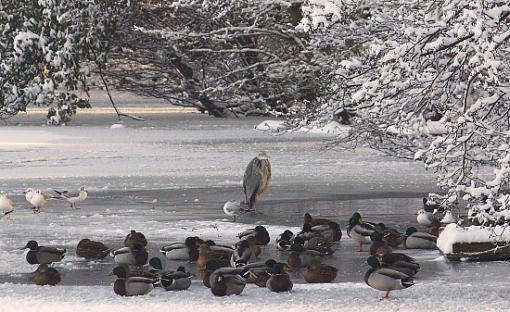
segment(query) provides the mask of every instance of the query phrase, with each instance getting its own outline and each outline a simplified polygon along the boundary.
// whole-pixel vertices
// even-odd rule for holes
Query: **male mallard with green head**
[[[230,268],[224,267],[216,270],[212,272],[209,278],[209,282],[211,287],[211,292],[216,296],[222,296],[237,295],[241,294],[244,289],[246,285],[246,280],[242,276],[246,271],[246,269],[242,267],[240,268]]]
[[[347,229],[347,235],[355,241],[359,243],[359,247],[358,252],[363,252],[362,244],[371,244],[370,235],[376,231],[373,225],[368,223],[363,222],[361,215],[356,211],[352,216],[349,221],[349,225]]]
[[[389,293],[394,290],[399,290],[407,288],[414,285],[413,279],[407,275],[394,269],[386,267],[381,267],[379,261],[374,257],[370,257],[376,260],[368,260],[367,258],[367,262],[371,267],[366,273],[364,279],[367,285],[373,288],[378,290],[385,291],[384,299],[389,298]]]
[[[165,254],[166,258],[177,261],[182,260],[196,261],[198,259],[199,251],[198,252],[199,247],[204,241],[197,237],[187,237],[184,243],[173,243],[168,245],[161,248],[161,253]]]
[[[436,249],[437,236],[424,232],[418,232],[416,228],[411,227],[406,230],[406,235],[403,244],[406,249]]]
[[[270,291],[275,292],[287,292],[292,290],[293,284],[288,273],[285,272],[285,263],[276,263],[272,266],[271,271],[272,271],[271,276],[266,282],[266,286]]]
[[[156,280],[154,278],[150,278],[143,275],[132,272],[127,272],[125,268],[121,266],[116,266],[113,271],[113,275],[118,276],[113,285],[114,292],[118,295],[123,296],[130,296],[145,295],[153,290],[153,284]]]
[[[48,264],[61,261],[64,257],[66,250],[60,248],[43,246],[39,246],[37,242],[31,239],[22,249],[30,249],[26,256],[26,259],[29,264]]]

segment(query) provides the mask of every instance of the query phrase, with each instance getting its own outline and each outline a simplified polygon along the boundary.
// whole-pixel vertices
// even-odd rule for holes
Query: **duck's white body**
[[[118,249],[111,252],[111,256],[113,257],[115,263],[120,264],[136,265],[136,260],[130,248],[131,247],[123,247]]]
[[[235,223],[236,217],[245,212],[245,210],[240,202],[234,200],[230,200],[225,203],[223,207],[223,210],[226,215],[229,216],[233,217]]]
[[[371,287],[378,290],[388,292],[394,290],[399,290],[404,289],[412,285],[412,281],[409,276],[403,273],[393,269],[380,267],[381,268],[377,268],[369,270],[366,275],[365,278],[366,283]]]
[[[125,281],[126,295],[129,296],[145,295],[153,290],[153,287],[152,280],[144,277],[128,277]]]
[[[172,244],[165,246],[161,249],[161,252],[165,254],[166,258],[170,260],[190,260],[189,249],[184,243],[172,243]]]
[[[351,238],[360,244],[371,244],[371,241],[370,236],[375,230],[374,228],[369,225],[365,223],[361,224],[358,224],[351,228],[349,234]]]
[[[404,241],[404,247],[408,249],[433,249],[437,248],[436,245],[437,237],[431,234],[423,232],[416,232],[406,237]]]

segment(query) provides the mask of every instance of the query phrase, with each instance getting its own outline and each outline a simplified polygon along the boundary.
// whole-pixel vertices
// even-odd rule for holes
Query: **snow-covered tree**
[[[148,0],[138,2],[117,33],[114,50],[105,72],[108,78],[117,89],[126,90],[148,96],[162,98],[175,105],[194,107],[217,117],[238,115],[265,114],[270,110],[285,114],[289,113],[289,107],[315,98],[318,91],[318,66],[311,61],[312,55],[303,32],[294,29],[301,19],[300,1],[258,0],[195,0],[161,1]]]
[[[328,66],[331,80],[330,91],[324,96],[311,114],[316,122],[340,118],[346,112],[350,112],[352,129],[347,137],[338,138],[335,143],[355,145],[362,141],[377,149],[401,156],[423,160],[427,168],[437,174],[438,185],[445,190],[445,203],[458,204],[460,199],[468,201],[473,207],[471,212],[482,221],[503,214],[495,211],[506,211],[510,206],[509,183],[510,161],[510,104],[509,100],[510,54],[510,7],[508,1],[494,0],[391,1],[335,0],[308,0],[303,7],[305,17],[301,27],[313,36],[316,49],[331,49],[339,57],[329,63],[327,59],[323,59]]]
[[[108,47],[108,35],[113,31],[117,17],[122,16],[121,10],[127,7],[126,1],[102,0],[1,0],[0,5],[0,118],[4,119],[26,110],[28,105],[49,106],[48,117],[48,124],[60,124],[68,122],[77,109],[89,107],[88,98],[80,96],[77,91],[87,91],[86,79],[90,73],[87,61],[102,63]]]

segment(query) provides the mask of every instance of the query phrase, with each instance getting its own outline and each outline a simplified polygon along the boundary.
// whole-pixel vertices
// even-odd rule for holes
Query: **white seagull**
[[[3,217],[8,215],[14,211],[14,209],[12,203],[12,202],[8,197],[6,193],[2,191],[0,191],[0,212],[1,210],[0,218],[4,218]]]
[[[70,207],[73,208],[78,209],[76,204],[83,201],[87,198],[88,194],[88,193],[83,186],[77,191],[72,192],[66,191],[54,191],[60,196],[60,200],[61,199],[67,200],[70,204]]]
[[[33,214],[34,213],[40,213],[40,208],[49,201],[56,198],[49,194],[40,190],[41,189],[35,189],[29,188],[24,191],[26,200],[32,205]]]
[[[229,200],[224,204],[223,209],[224,213],[229,216],[233,216],[233,221],[236,222],[236,217],[241,214],[247,212],[246,207],[243,207],[243,204],[238,201],[234,200]]]

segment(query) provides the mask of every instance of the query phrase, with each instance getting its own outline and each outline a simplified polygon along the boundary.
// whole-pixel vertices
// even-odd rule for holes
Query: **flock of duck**
[[[324,260],[335,252],[342,237],[340,224],[332,220],[321,218],[314,218],[306,212],[300,232],[296,234],[287,229],[276,238],[275,247],[286,255],[286,262],[279,262],[273,259],[261,259],[261,246],[268,245],[271,240],[267,229],[260,225],[238,234],[235,245],[220,245],[211,240],[194,236],[187,237],[183,242],[175,242],[162,247],[160,251],[169,260],[190,262],[196,265],[197,274],[216,297],[242,293],[247,283],[253,283],[260,287],[265,287],[274,292],[287,292],[292,290],[294,284],[288,272],[302,270],[304,279],[307,283],[329,283],[335,279],[338,271],[334,266],[323,264]],[[347,235],[359,244],[358,252],[364,252],[363,245],[370,243],[369,256],[366,262],[370,267],[365,276],[366,285],[386,293],[383,298],[388,298],[390,291],[408,288],[414,284],[412,277],[417,273],[420,267],[416,260],[403,253],[393,252],[393,248],[401,245],[407,249],[434,249],[439,231],[442,223],[455,222],[450,215],[443,216],[439,206],[424,199],[424,209],[418,211],[417,222],[428,229],[420,232],[412,226],[402,233],[381,223],[364,221],[356,211],[348,221]],[[150,258],[147,249],[147,240],[144,234],[132,230],[123,241],[124,247],[114,250],[99,242],[83,239],[76,246],[76,255],[91,261],[111,256],[116,266],[110,274],[116,277],[112,287],[116,294],[124,296],[145,295],[158,286],[166,290],[184,290],[190,288],[192,275],[181,265],[175,270],[164,270],[162,259],[155,257]],[[271,165],[267,154],[261,153],[247,165],[243,181],[246,203],[228,202],[223,209],[226,214],[234,217],[255,209],[255,203],[259,195],[266,190],[271,176]],[[29,249],[26,257],[27,263],[39,265],[32,278],[36,285],[55,285],[61,282],[60,272],[48,265],[63,260],[66,250],[48,246],[40,246],[32,239],[22,249]],[[51,199],[67,200],[72,208],[87,198],[87,191],[82,188],[75,192],[61,192],[55,191],[51,194],[31,189],[25,190],[25,197],[32,207],[33,213],[39,213],[42,206]],[[0,192],[0,208],[5,216],[13,211],[12,203],[5,193]]]
[[[328,219],[314,218],[306,212],[299,234],[286,230],[276,238],[274,247],[286,254],[286,262],[279,262],[273,259],[260,259],[262,246],[270,244],[271,240],[267,229],[260,225],[238,234],[236,243],[232,245],[222,245],[206,239],[195,236],[188,237],[182,242],[175,242],[161,247],[160,251],[168,260],[189,262],[195,265],[197,274],[204,286],[209,288],[214,296],[240,295],[248,282],[266,288],[273,292],[287,292],[292,290],[293,282],[289,272],[303,270],[304,280],[308,283],[328,283],[334,281],[338,270],[333,266],[322,263],[326,258],[334,253],[342,236],[339,223]],[[428,232],[421,232],[412,226],[404,234],[381,223],[364,221],[357,211],[348,221],[347,235],[360,245],[356,252],[364,252],[363,245],[369,244],[367,263],[370,267],[365,276],[365,281],[368,286],[384,292],[384,298],[388,298],[390,291],[408,288],[414,284],[413,277],[420,269],[420,264],[413,258],[403,253],[392,251],[400,245],[407,249],[435,249],[437,237],[430,233],[436,229],[429,224]],[[116,294],[123,296],[145,295],[157,287],[168,291],[189,289],[191,285],[192,274],[182,265],[175,270],[166,270],[163,266],[163,261],[158,257],[149,258],[146,236],[140,232],[132,230],[124,239],[124,247],[114,250],[99,242],[84,239],[79,242],[76,248],[76,256],[91,260],[99,260],[111,256],[116,266],[111,273],[115,278],[113,289]],[[27,243],[23,249],[29,249],[26,259],[29,264],[40,264],[33,276],[34,283],[38,285],[57,285],[61,280],[59,272],[48,265],[63,259],[67,250],[48,246],[40,246],[33,240]]]

